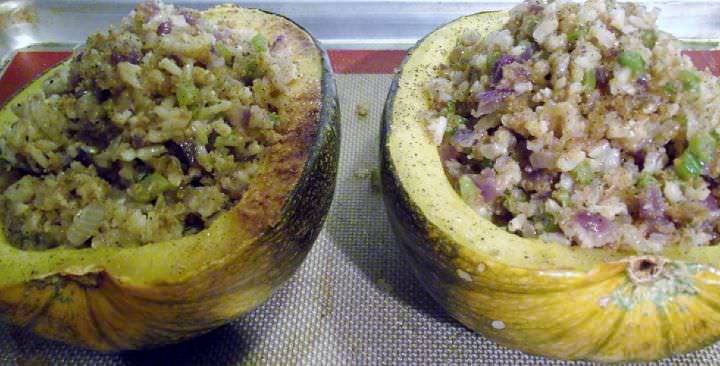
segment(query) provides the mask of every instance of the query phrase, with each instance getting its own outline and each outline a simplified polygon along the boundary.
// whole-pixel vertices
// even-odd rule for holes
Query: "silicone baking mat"
[[[400,51],[331,51],[342,111],[342,129],[341,160],[335,199],[324,229],[307,259],[291,280],[266,303],[247,315],[206,335],[184,343],[148,351],[101,354],[43,340],[12,327],[0,324],[0,365],[153,365],[198,366],[251,365],[367,365],[390,364],[406,365],[429,364],[544,365],[588,365],[584,362],[568,363],[528,355],[499,346],[462,326],[447,315],[422,289],[401,258],[393,240],[378,190],[371,185],[370,172],[377,167],[380,114],[394,70],[405,55]],[[0,99],[11,95],[14,88],[65,56],[55,51],[18,54],[0,82]],[[657,365],[720,365],[720,346],[714,346],[697,352],[661,361]],[[698,66],[710,68],[718,74],[718,52],[696,52],[691,55]],[[370,109],[366,117],[359,116],[356,110],[362,104]]]

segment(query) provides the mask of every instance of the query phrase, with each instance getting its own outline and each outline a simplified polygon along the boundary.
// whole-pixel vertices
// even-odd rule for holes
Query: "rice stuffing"
[[[177,238],[200,231],[242,198],[257,171],[265,150],[284,139],[283,104],[287,104],[287,88],[296,78],[295,67],[281,36],[271,39],[253,29],[239,29],[207,23],[200,12],[152,2],[140,5],[126,17],[118,28],[90,36],[84,48],[75,52],[70,61],[44,82],[43,92],[11,108],[18,118],[0,137],[0,151],[3,216],[5,231],[11,243],[23,249],[37,250],[58,247],[80,247],[133,246]]]

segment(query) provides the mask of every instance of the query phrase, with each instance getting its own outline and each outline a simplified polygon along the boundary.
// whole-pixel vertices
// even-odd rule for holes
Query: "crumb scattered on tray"
[[[369,107],[366,105],[368,104],[361,103],[356,105],[356,112],[358,116],[362,118],[366,118],[368,116],[369,112]]]
[[[355,178],[362,179],[366,179],[371,177],[371,173],[369,169],[363,168],[364,169],[359,169],[353,173],[353,175]]]

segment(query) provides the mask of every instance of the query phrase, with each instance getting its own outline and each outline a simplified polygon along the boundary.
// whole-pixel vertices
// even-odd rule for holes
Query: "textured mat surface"
[[[379,194],[371,185],[369,173],[377,165],[379,121],[382,107],[391,79],[390,75],[337,75],[343,117],[341,164],[335,201],[324,230],[306,261],[289,283],[268,302],[246,316],[209,334],[181,344],[150,351],[105,355],[48,342],[0,324],[0,365],[134,365],[217,366],[246,364],[259,365],[363,365],[392,364],[583,365],[587,363],[567,363],[530,356],[498,346],[465,328],[445,314],[422,289],[406,267],[394,244]],[[688,355],[679,356],[656,364],[661,365],[720,365],[720,345]],[[357,104],[367,104],[371,113],[365,118],[357,117]]]

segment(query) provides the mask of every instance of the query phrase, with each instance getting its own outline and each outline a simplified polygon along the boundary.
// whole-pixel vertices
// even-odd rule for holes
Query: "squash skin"
[[[40,270],[28,270],[10,280],[0,281],[0,319],[54,340],[106,352],[153,347],[181,341],[209,331],[251,310],[263,302],[294,273],[310,250],[322,227],[333,197],[339,155],[340,119],[336,88],[327,55],[317,41],[301,27],[284,17],[258,10],[227,6],[221,6],[206,11],[217,20],[246,18],[279,32],[286,31],[309,60],[317,61],[319,73],[317,87],[295,97],[299,107],[291,113],[296,121],[285,142],[274,146],[268,165],[263,168],[249,191],[238,204],[204,231],[189,237],[126,251],[62,250],[28,253],[0,244],[0,275],[32,258],[40,263],[53,262]],[[159,246],[181,250],[181,255],[198,257],[198,268],[173,268],[174,263],[142,263],[143,254],[159,250],[150,247]],[[154,270],[152,275],[137,274],[144,268]],[[264,191],[267,186],[276,189]]]
[[[490,226],[471,211],[454,211],[462,202],[445,177],[437,149],[422,132],[416,117],[412,123],[417,108],[410,108],[407,94],[418,93],[424,84],[416,80],[431,72],[448,50],[430,53],[427,47],[436,47],[465,26],[496,28],[506,19],[506,13],[492,12],[470,15],[446,24],[418,42],[405,59],[401,70],[394,79],[387,97],[380,132],[381,177],[385,204],[396,241],[414,274],[429,293],[448,313],[469,328],[502,345],[529,353],[558,359],[602,361],[606,362],[649,361],[699,349],[720,340],[720,277],[717,247],[695,248],[671,248],[657,256],[638,256],[633,253],[618,253],[597,249],[589,251],[522,238]],[[465,230],[468,225],[482,225],[482,229]],[[508,254],[497,250],[506,246]],[[475,215],[473,220],[462,215]]]

